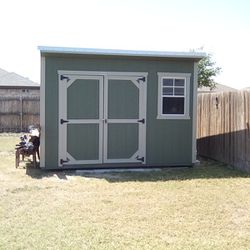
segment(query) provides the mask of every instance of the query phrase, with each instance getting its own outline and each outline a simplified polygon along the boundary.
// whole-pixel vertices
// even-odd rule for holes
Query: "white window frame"
[[[157,119],[190,119],[190,107],[189,109],[190,103],[190,83],[191,73],[180,73],[158,72],[158,108]],[[185,79],[184,94],[184,114],[163,114],[162,106],[163,104],[163,79],[165,79],[166,78],[180,78]]]

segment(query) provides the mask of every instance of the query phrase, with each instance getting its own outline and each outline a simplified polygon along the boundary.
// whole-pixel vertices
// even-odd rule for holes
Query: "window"
[[[158,73],[158,114],[157,119],[189,119],[189,92],[190,80],[191,74],[183,73]]]

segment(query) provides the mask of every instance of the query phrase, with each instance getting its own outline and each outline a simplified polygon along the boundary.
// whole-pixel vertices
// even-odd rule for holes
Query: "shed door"
[[[129,163],[145,163],[145,124],[146,118],[145,107],[146,105],[145,98],[146,78],[138,76],[114,76],[110,75],[105,79],[104,92],[104,97],[105,101],[104,112],[105,121],[104,126],[104,163],[122,163],[124,162]]]
[[[106,73],[106,75],[92,76],[88,75],[66,74],[59,74],[59,166],[65,165],[84,164],[121,163],[145,163],[145,143],[146,101],[146,78],[142,76],[114,75]]]
[[[99,76],[93,76],[59,75],[59,166],[77,164],[95,164],[102,163],[103,127],[103,77]]]

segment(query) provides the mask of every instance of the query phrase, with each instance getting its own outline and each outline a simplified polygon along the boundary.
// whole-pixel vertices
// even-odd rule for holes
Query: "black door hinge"
[[[70,78],[66,76],[62,75],[60,75],[60,79],[61,81],[65,79],[67,80],[67,83],[70,79]]]
[[[68,157],[66,160],[60,159],[60,164],[63,165],[65,163],[69,162],[69,161]]]
[[[138,156],[135,158],[139,161],[144,162],[144,157],[140,157]]]
[[[143,117],[143,119],[136,121],[142,123],[144,124],[145,123],[145,119]]]
[[[146,78],[144,77],[140,77],[138,78],[137,79],[138,84],[139,83],[143,82],[143,84],[146,80]]]
[[[63,124],[64,123],[68,123],[69,121],[68,120],[60,119],[60,123]]]

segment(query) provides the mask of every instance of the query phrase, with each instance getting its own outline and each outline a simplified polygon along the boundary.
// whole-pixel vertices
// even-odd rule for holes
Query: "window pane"
[[[163,101],[162,106],[163,104],[162,110],[163,114],[184,114],[184,98],[182,97],[163,97]]]
[[[180,96],[184,96],[184,88],[175,88],[174,91],[174,95]]]
[[[183,80],[185,79],[175,79],[175,86],[184,86],[185,81]]]
[[[163,95],[173,95],[173,88],[165,87],[163,87]]]
[[[163,81],[163,86],[173,86],[173,79],[168,78],[164,78]]]

